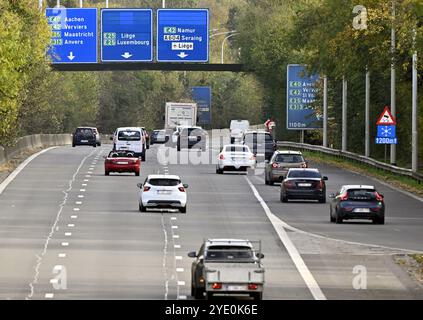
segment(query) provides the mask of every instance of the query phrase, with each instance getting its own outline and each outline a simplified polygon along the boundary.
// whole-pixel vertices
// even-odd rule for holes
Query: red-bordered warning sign
[[[376,124],[379,125],[396,125],[396,123],[395,119],[390,111],[389,107],[387,106],[385,106],[385,108],[381,115],[380,116]]]

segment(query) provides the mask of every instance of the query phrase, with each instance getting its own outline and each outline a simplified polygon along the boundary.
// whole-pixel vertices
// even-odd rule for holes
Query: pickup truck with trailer
[[[204,241],[198,252],[191,252],[187,255],[196,260],[192,263],[191,274],[191,294],[197,299],[201,299],[205,297],[209,299],[216,295],[248,295],[256,300],[261,300],[263,295],[263,290],[265,279],[265,271],[261,261],[265,256],[261,253],[261,242],[238,239],[209,239]]]

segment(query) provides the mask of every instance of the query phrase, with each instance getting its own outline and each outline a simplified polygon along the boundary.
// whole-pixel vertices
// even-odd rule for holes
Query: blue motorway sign
[[[316,87],[316,83],[319,79],[318,75],[307,76],[306,70],[306,66],[294,64],[289,64],[287,68],[287,129],[296,130],[322,129],[323,123],[323,115],[316,111],[313,105],[316,99],[316,94],[318,90]]]
[[[51,58],[53,63],[97,63],[97,8],[49,8],[45,10],[48,22],[52,30],[51,42],[48,54]]]
[[[209,13],[208,9],[158,9],[157,14],[157,62],[208,62],[209,58]]]
[[[153,61],[153,52],[152,9],[101,9],[101,62],[120,62],[125,61],[132,62]]]
[[[193,87],[192,90],[192,97],[193,99],[197,104],[198,124],[211,124],[211,88],[209,87]]]
[[[376,144],[397,144],[396,130],[396,126],[394,125],[378,125],[377,127],[377,131]]]

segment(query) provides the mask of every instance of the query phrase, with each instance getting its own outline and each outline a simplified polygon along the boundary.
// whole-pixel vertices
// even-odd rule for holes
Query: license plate
[[[85,143],[89,141],[87,140],[81,140],[81,142]]]
[[[238,285],[239,286],[234,285],[230,285],[229,287],[228,285],[228,290],[233,291],[239,291],[246,290],[246,286],[242,286]]]
[[[301,187],[311,187],[311,183],[298,183],[298,186]]]
[[[368,208],[355,208],[353,211],[357,213],[369,213],[370,211],[370,209]]]
[[[160,190],[159,189],[158,194],[171,194],[171,191],[164,190]]]
[[[118,165],[126,165],[129,163],[127,162],[117,162]]]

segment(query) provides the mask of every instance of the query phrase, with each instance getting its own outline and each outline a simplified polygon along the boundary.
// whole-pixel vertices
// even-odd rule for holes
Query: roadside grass
[[[423,282],[423,255],[419,254],[411,254],[410,257],[414,259],[417,265],[416,268],[415,272],[416,276],[419,281]]]
[[[43,148],[39,147],[41,148],[30,149],[32,150],[27,150],[18,154],[12,159],[7,162],[0,165],[0,183],[4,179],[12,172],[26,159],[33,154],[34,154],[42,150]]]
[[[306,150],[307,151],[301,151],[306,159],[319,164],[327,164],[352,171],[358,173],[381,180],[394,186],[415,194],[423,197],[423,184],[410,177],[403,176],[364,164],[346,159],[342,159],[337,157],[325,154]]]

